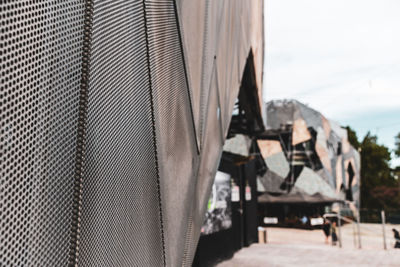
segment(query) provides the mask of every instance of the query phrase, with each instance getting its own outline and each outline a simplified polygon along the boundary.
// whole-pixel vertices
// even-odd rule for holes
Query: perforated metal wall
[[[245,58],[230,60],[250,48],[250,34],[239,37],[247,31],[233,28],[241,23],[252,25],[250,20],[259,3],[242,12],[240,1],[223,0],[219,1],[151,0],[112,1],[86,0],[57,1],[53,0],[17,1],[0,0],[0,56],[1,60],[0,123],[0,266],[164,266],[190,266],[194,253],[210,187],[216,168],[224,137],[221,127],[230,119],[230,112],[221,112],[236,96],[239,78],[236,69],[240,70]],[[204,44],[207,58],[196,52]],[[183,30],[199,24],[200,31]],[[226,90],[224,96],[218,94],[218,89]],[[197,13],[200,24],[193,17]],[[194,68],[198,59],[200,68]],[[229,34],[237,30],[234,38]],[[208,66],[214,60],[215,67]]]
[[[68,264],[72,214],[72,202],[76,153],[79,92],[81,74],[84,8],[83,1],[0,1],[1,29],[0,40],[1,74],[0,107],[0,121],[1,125],[0,144],[0,266],[60,266]]]
[[[149,45],[150,69],[155,111],[156,133],[160,176],[163,217],[163,226],[165,239],[166,261],[169,266],[182,266],[188,226],[190,222],[191,205],[195,188],[196,173],[199,157],[192,113],[189,89],[187,83],[183,56],[174,1],[168,0],[149,0],[145,2]]]
[[[94,1],[94,5],[90,78],[88,100],[88,115],[86,145],[86,168],[82,188],[82,210],[80,248],[78,263],[83,266],[163,266],[163,253],[159,201],[158,174],[156,167],[156,158],[150,82],[149,78],[144,7],[142,1]]]

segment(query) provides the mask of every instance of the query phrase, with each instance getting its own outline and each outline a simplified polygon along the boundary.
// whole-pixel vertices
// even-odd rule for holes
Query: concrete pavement
[[[305,230],[282,228],[268,228],[268,244],[254,244],[237,252],[233,258],[218,265],[220,267],[226,267],[231,266],[236,267],[281,266],[369,266],[400,266],[400,249],[393,249],[394,241],[391,229],[394,227],[390,225],[386,225],[387,250],[383,250],[382,226],[378,224],[361,224],[361,238],[362,250],[358,249],[354,239],[353,225],[345,225],[342,229],[343,248],[324,244],[324,236],[321,230]],[[399,231],[400,227],[395,226]]]

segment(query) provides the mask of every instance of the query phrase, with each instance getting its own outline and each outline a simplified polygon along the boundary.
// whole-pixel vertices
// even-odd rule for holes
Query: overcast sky
[[[400,0],[265,0],[265,26],[266,50],[264,80],[264,100],[289,98],[298,100],[316,109],[329,118],[337,121],[343,125],[349,125],[356,129],[360,139],[369,131],[378,135],[378,141],[390,148],[394,148],[394,137],[400,130]]]

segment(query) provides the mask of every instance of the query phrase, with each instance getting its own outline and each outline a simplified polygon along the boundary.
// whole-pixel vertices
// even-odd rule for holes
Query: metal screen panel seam
[[[80,230],[80,222],[82,206],[82,183],[85,160],[85,142],[87,117],[88,97],[89,78],[90,70],[91,41],[92,33],[93,7],[93,0],[87,0],[85,9],[84,30],[83,50],[82,55],[82,67],[80,91],[77,138],[76,165],[74,187],[72,223],[71,228],[71,240],[70,251],[69,266],[78,266],[78,261]]]
[[[164,266],[166,266],[165,244],[164,229],[163,219],[162,212],[161,189],[160,182],[160,174],[158,158],[158,151],[157,146],[155,118],[154,101],[152,81],[150,63],[149,39],[148,32],[146,6],[146,0],[143,0],[143,5],[144,25],[145,29],[146,51],[146,56],[148,73],[149,85],[150,91],[149,89],[151,108],[152,129],[153,133],[153,144],[155,161],[155,165],[157,180],[157,185],[158,199],[160,219],[161,231],[161,235],[163,259]]]

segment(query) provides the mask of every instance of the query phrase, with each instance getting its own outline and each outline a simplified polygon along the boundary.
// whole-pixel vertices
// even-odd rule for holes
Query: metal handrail
[[[330,217],[334,217],[338,218],[339,234],[340,232],[340,220],[350,223],[357,226],[358,230],[358,248],[361,249],[361,240],[360,221],[360,216],[358,211],[357,217],[357,221],[341,216],[340,211],[337,213],[327,213],[322,216],[326,219]],[[386,218],[385,213],[382,209],[381,214],[382,226],[383,246],[386,251],[387,248],[385,225],[386,223],[385,216]],[[371,232],[376,233],[376,231],[364,226],[363,229],[367,230]],[[354,245],[356,245],[356,242],[354,238]],[[354,235],[355,237],[355,231],[353,226]],[[396,239],[394,240],[399,241],[400,241],[400,240]],[[341,247],[341,242],[339,242],[339,243]]]

